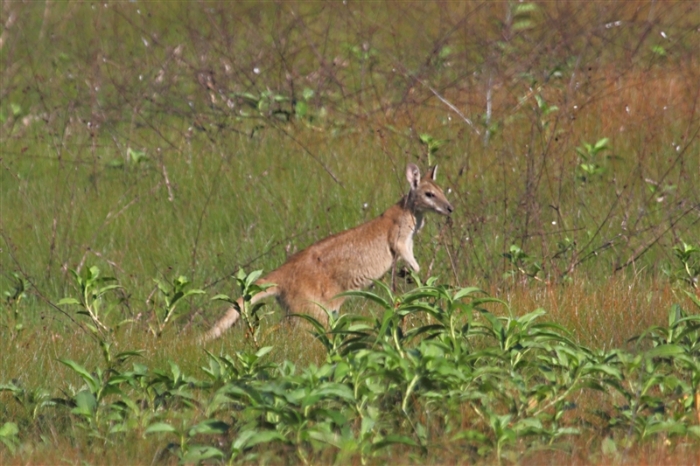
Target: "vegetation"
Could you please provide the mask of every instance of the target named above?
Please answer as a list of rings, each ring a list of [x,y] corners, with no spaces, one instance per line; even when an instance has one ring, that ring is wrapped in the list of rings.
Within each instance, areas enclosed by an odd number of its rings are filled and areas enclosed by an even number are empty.
[[[700,460],[700,123],[700,12],[692,2],[549,2],[335,3],[3,2],[0,18],[0,166],[0,290],[0,464],[73,462],[102,463],[362,463],[680,463]],[[306,315],[282,319],[276,305],[245,307],[241,324],[220,340],[200,347],[196,340],[220,315],[227,299],[259,292],[247,270],[271,269],[311,242],[379,215],[404,192],[403,169],[408,162],[439,166],[438,176],[456,210],[448,221],[431,218],[415,244],[421,276],[399,274],[353,296],[326,328]]]

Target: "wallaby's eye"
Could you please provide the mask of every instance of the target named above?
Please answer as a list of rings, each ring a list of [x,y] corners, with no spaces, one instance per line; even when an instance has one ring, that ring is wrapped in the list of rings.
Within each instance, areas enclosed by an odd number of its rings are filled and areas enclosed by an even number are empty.
[[[425,193],[426,197],[430,198],[434,198],[435,196],[435,194],[429,191],[428,191]]]

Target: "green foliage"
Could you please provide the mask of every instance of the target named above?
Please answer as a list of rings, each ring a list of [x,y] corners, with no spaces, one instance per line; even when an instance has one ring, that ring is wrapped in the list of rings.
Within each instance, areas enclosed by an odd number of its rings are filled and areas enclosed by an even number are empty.
[[[429,167],[434,165],[433,155],[448,141],[445,140],[437,139],[426,133],[420,134],[419,139],[421,143],[426,147],[426,156]]]
[[[526,30],[533,27],[533,22],[531,18],[532,14],[538,11],[537,4],[529,2],[509,2],[508,9],[509,20],[513,22],[510,25],[514,31]]]
[[[129,431],[162,445],[183,464],[215,459],[233,461],[269,461],[278,453],[293,450],[300,463],[361,461],[384,460],[395,452],[408,449],[427,456],[440,444],[460,449],[471,462],[512,460],[525,453],[567,442],[590,429],[585,418],[598,415],[609,437],[602,449],[614,456],[616,440],[629,445],[661,436],[700,436],[700,431],[693,422],[696,415],[695,396],[700,388],[700,317],[673,306],[668,315],[668,326],[653,326],[635,339],[635,350],[592,350],[576,343],[563,326],[540,320],[547,314],[541,309],[514,318],[505,303],[474,288],[454,289],[431,280],[404,294],[394,295],[388,287],[377,281],[378,291],[352,291],[344,295],[369,300],[379,306],[372,317],[365,318],[331,315],[328,329],[306,315],[327,354],[323,365],[298,368],[289,361],[274,363],[265,360],[272,347],[237,352],[234,357],[206,352],[207,365],[202,367],[207,381],[186,374],[172,361],[169,370],[149,370],[139,363],[126,370],[125,364],[140,352],[128,351],[112,355],[109,344],[102,342],[104,364],[91,370],[70,359],[59,360],[83,381],[82,387],[61,387],[62,397],[50,398],[45,388],[28,392],[13,383],[0,386],[25,408],[22,423],[46,422],[49,406],[63,407],[69,416],[71,427],[105,443],[119,443]],[[614,406],[612,411],[581,409],[576,400],[590,391]],[[18,424],[5,421],[1,438],[12,454],[16,453]],[[255,273],[239,277],[244,290],[254,294]],[[497,316],[492,306],[505,310],[506,316]]]
[[[18,437],[19,431],[17,424],[13,422],[5,422],[0,428],[0,441],[9,449],[12,454],[14,454],[20,442]]]
[[[251,340],[256,349],[260,349],[260,340],[262,328],[261,324],[266,317],[274,313],[274,311],[263,312],[264,303],[259,303],[251,305],[252,296],[275,285],[267,284],[259,285],[254,282],[262,275],[262,270],[253,271],[248,275],[241,268],[236,275],[236,280],[238,284],[243,302],[242,309],[237,301],[224,294],[220,294],[213,297],[212,300],[218,300],[230,303],[239,313],[246,327],[246,337]]]
[[[24,329],[23,317],[21,311],[22,303],[27,297],[27,283],[26,279],[16,272],[12,272],[12,285],[10,289],[5,290],[3,294],[5,298],[3,303],[6,313],[3,313],[1,324],[10,330],[12,338]]]
[[[230,94],[232,98],[236,99],[243,108],[238,113],[239,118],[249,118],[258,117],[267,118],[271,117],[283,121],[288,121],[290,116],[290,112],[284,109],[282,104],[291,100],[287,97],[269,90],[263,90],[258,96],[249,92],[237,93]],[[250,109],[254,110],[251,113]]]
[[[620,352],[616,355],[624,371],[621,379],[610,385],[623,396],[624,404],[616,406],[615,414],[609,417],[605,415],[606,422],[612,426],[623,426],[636,434],[636,438],[641,441],[657,435],[678,436],[692,435],[700,438],[700,428],[693,421],[693,415],[697,414],[696,398],[700,385],[700,315],[689,314],[676,305],[669,311],[668,327],[655,326],[648,329],[645,333],[634,339],[641,348],[648,348],[633,355]]]
[[[691,287],[697,289],[700,285],[700,247],[689,244],[682,241],[680,244],[673,247],[673,253],[680,263],[673,270],[669,267],[665,268],[665,273],[673,280],[688,284]]]
[[[508,261],[512,269],[505,274],[506,277],[515,277],[518,273],[525,277],[533,278],[537,278],[538,273],[542,270],[541,262],[530,256],[526,253],[517,245],[510,245],[509,252],[502,254]]]
[[[115,277],[104,277],[100,276],[100,270],[96,265],[85,269],[85,273],[81,276],[76,270],[71,270],[79,294],[78,298],[66,297],[59,301],[57,305],[76,305],[80,307],[76,314],[88,316],[92,321],[85,325],[94,334],[100,337],[107,335],[111,331],[103,321],[109,313],[110,309],[105,310],[105,297],[108,292],[118,289],[121,286],[117,284],[108,284],[116,281]],[[121,322],[119,326],[126,322]]]
[[[609,138],[602,138],[594,144],[585,143],[575,149],[581,160],[578,166],[581,173],[580,175],[580,179],[585,182],[590,181],[603,174],[605,171],[602,158],[601,153],[609,149]]]
[[[200,289],[187,289],[190,284],[189,280],[184,276],[179,276],[173,280],[170,286],[158,279],[154,279],[159,295],[160,299],[156,298],[154,301],[155,304],[154,313],[156,320],[156,325],[150,324],[149,329],[156,337],[161,337],[164,329],[176,316],[176,307],[184,301],[184,299],[190,296],[204,294],[205,292]]]
[[[0,384],[0,392],[6,392],[10,393],[15,401],[22,407],[24,416],[32,420],[36,420],[40,412],[48,406],[52,406],[56,403],[51,398],[51,394],[47,389],[40,387],[28,389],[22,387],[19,381],[14,380],[7,384]]]

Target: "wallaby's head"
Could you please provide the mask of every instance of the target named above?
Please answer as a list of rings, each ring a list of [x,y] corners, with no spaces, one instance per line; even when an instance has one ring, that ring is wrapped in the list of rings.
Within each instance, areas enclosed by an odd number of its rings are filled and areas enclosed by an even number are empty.
[[[437,166],[433,167],[425,176],[421,178],[419,169],[414,163],[409,163],[406,169],[406,176],[411,188],[407,198],[408,206],[413,212],[420,213],[428,211],[432,211],[444,215],[450,215],[454,209],[447,199],[442,189],[435,183]]]

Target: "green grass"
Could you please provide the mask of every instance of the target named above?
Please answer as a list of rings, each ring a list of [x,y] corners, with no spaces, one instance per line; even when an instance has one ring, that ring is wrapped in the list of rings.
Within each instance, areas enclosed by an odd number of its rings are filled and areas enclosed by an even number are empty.
[[[151,370],[166,370],[171,359],[187,374],[200,379],[208,358],[195,341],[219,316],[225,305],[210,300],[218,294],[236,295],[235,274],[239,268],[272,270],[295,252],[328,235],[371,219],[397,200],[407,189],[403,174],[406,163],[439,164],[438,179],[456,209],[449,222],[433,216],[415,242],[422,280],[430,274],[451,287],[477,286],[507,302],[515,317],[543,307],[549,320],[565,327],[579,345],[596,350],[630,349],[629,339],[654,325],[666,325],[672,304],[697,313],[687,292],[698,296],[700,252],[690,252],[684,266],[679,253],[684,244],[700,249],[700,188],[698,10],[688,2],[561,3],[327,3],[235,4],[5,2],[1,16],[0,79],[0,291],[5,292],[0,329],[0,385],[16,380],[26,389],[43,389],[58,398],[84,382],[57,360],[69,358],[92,370],[104,362],[77,306],[57,305],[62,298],[79,296],[70,269],[83,273],[94,265],[122,287],[104,295],[107,326],[131,320],[108,338],[118,351],[144,349],[139,361]],[[0,424],[18,423],[20,444],[14,453],[0,445],[1,463],[52,462],[59,457],[107,464],[125,456],[135,462],[150,462],[156,453],[169,463],[178,459],[166,440],[147,446],[138,437],[94,440],[75,430],[75,417],[65,408],[45,408],[52,421],[44,429],[3,391]],[[301,328],[288,332],[276,316],[265,323],[263,344],[275,347],[266,358],[277,364],[293,360],[298,370],[327,363],[326,351]],[[524,461],[608,462],[600,453],[605,431],[588,430],[561,453],[544,454],[531,445],[511,448]],[[158,339],[148,332],[162,303],[154,279],[169,283],[183,275],[204,292],[178,303],[178,317]],[[670,463],[698,452],[696,438],[658,436],[624,446],[624,455]],[[217,355],[252,349],[239,327],[206,348]],[[415,450],[393,447],[371,461],[423,462]],[[458,462],[464,453],[458,444],[427,452],[431,462]],[[350,299],[343,311],[365,316],[380,312],[372,303]],[[360,461],[360,456],[338,457],[330,450],[315,451],[317,462]],[[202,420],[202,412],[181,412],[188,421]],[[585,149],[606,138],[609,142],[598,152]],[[491,451],[471,459],[501,461]],[[229,448],[238,426],[220,439]],[[503,316],[503,308],[484,305],[491,312]],[[281,446],[270,454],[294,455]],[[400,292],[416,285],[401,281]]]

